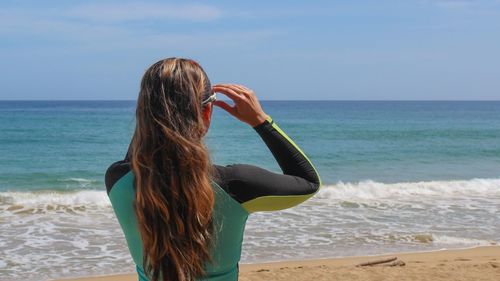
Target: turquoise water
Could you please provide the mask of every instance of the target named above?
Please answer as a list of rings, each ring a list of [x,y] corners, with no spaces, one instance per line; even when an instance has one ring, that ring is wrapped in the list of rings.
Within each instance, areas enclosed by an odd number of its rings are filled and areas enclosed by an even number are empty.
[[[384,182],[397,182],[402,181],[468,179],[478,177],[496,177],[500,173],[500,102],[393,102],[263,101],[262,106],[303,149],[315,163],[325,183],[349,182],[369,179]],[[50,189],[65,190],[94,189],[101,190],[103,186],[103,173],[109,164],[123,157],[133,131],[134,101],[94,102],[90,101],[24,102],[5,102],[0,102],[0,190],[23,190]],[[271,155],[258,136],[248,125],[241,123],[219,108],[215,109],[212,124],[206,140],[216,163],[225,164],[240,162],[252,163],[277,171],[278,167]]]
[[[500,102],[367,102],[309,101],[262,101],[262,107],[289,136],[305,151],[320,173],[324,186],[316,196],[302,205],[285,211],[255,214],[250,217],[245,234],[242,261],[249,262],[374,254],[390,252],[427,250],[498,244],[500,238]],[[124,157],[134,126],[134,101],[0,101],[0,242],[0,280],[45,280],[55,278],[130,272],[134,270],[125,242],[104,190],[104,173],[109,164]],[[263,142],[251,127],[240,122],[219,108],[215,108],[206,141],[214,162],[219,164],[248,163],[279,172],[279,167]]]

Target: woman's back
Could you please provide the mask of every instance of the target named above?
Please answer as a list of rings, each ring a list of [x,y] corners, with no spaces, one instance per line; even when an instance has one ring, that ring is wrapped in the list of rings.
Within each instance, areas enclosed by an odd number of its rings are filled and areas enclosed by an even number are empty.
[[[266,121],[254,128],[259,134],[267,145],[285,174],[277,174],[255,166],[244,164],[239,164],[223,166],[213,165],[213,186],[215,195],[214,218],[214,245],[212,249],[212,263],[207,264],[206,268],[208,276],[204,280],[237,280],[238,270],[238,263],[240,259],[244,228],[248,215],[253,212],[278,210],[294,206],[308,199],[318,190],[320,183],[319,176],[306,156],[298,147],[276,124],[270,116]],[[108,188],[108,193],[114,210],[126,237],[127,243],[134,261],[137,265],[137,270],[141,280],[149,280],[144,274],[142,263],[142,243],[137,227],[133,206],[135,191],[133,185],[134,177],[129,167],[129,163],[127,159],[113,163],[109,168],[106,174],[106,184]]]
[[[214,182],[215,203],[214,210],[215,244],[212,251],[213,264],[207,264],[206,270],[208,275],[204,280],[216,281],[221,280],[236,280],[238,275],[237,266],[241,253],[241,245],[245,223],[249,214],[217,184]],[[135,197],[135,192],[133,186],[134,177],[132,172],[127,172],[114,186],[112,191],[109,195],[113,208],[125,235],[127,243],[133,259],[137,266],[136,269],[141,281],[149,280],[144,272],[142,262],[143,258],[142,251],[142,241],[137,226],[137,222],[132,205]]]
[[[241,85],[231,84],[220,84],[212,87],[206,74],[196,61],[177,58],[168,58],[152,65],[144,74],[137,103],[135,131],[125,159],[111,164],[106,173],[106,185],[109,197],[125,236],[139,275],[140,280],[185,281],[200,280],[237,280],[244,228],[247,217],[251,212],[277,210],[295,206],[312,196],[318,189],[321,183],[317,172],[307,157],[262,109],[253,91]],[[213,105],[219,106],[238,119],[254,128],[272,152],[284,174],[279,174],[248,164],[238,164],[223,166],[213,164],[203,140],[210,125]],[[234,102],[234,106],[217,100],[215,92],[223,93]]]

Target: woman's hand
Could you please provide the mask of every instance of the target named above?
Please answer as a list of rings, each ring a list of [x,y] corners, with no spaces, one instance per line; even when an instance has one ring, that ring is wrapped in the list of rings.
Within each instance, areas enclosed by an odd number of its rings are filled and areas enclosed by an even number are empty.
[[[218,84],[213,86],[213,91],[224,94],[234,102],[234,106],[231,106],[225,102],[218,100],[214,102],[214,105],[221,107],[229,113],[237,118],[241,121],[246,123],[253,127],[254,127],[264,122],[268,116],[264,112],[254,92],[242,85],[232,84]]]

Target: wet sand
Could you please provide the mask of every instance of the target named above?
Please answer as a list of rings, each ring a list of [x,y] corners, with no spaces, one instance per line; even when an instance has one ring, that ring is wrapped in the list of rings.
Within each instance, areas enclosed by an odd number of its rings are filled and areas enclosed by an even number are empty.
[[[374,256],[339,258],[298,261],[294,261],[252,264],[240,264],[240,281],[282,281],[309,280],[320,281],[341,280],[345,281],[364,280],[439,280],[487,280],[496,281],[500,280],[500,245],[459,250],[450,250],[416,253],[405,253]],[[79,281],[136,281],[138,277],[134,274],[118,275],[69,279],[64,280]],[[356,266],[360,263],[382,259],[389,257],[396,257],[405,264],[389,266],[388,263],[371,266]]]

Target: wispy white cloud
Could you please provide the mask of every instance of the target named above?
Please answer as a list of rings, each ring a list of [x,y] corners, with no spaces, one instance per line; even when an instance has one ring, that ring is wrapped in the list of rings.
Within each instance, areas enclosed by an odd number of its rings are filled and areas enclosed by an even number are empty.
[[[460,8],[467,8],[476,5],[478,1],[470,0],[438,0],[440,1],[436,1],[436,5],[445,8],[453,8],[451,9]]]
[[[162,28],[161,24],[150,24],[165,21],[173,21],[165,23],[164,27],[172,27],[172,24],[181,24],[186,21],[210,21],[222,18],[223,12],[217,7],[201,4],[180,5],[141,3],[136,2],[113,5],[109,4],[88,4],[81,6],[73,6],[55,9],[50,7],[39,9],[32,8],[26,9],[11,7],[0,10],[0,34],[3,38],[12,42],[23,42],[29,38],[30,46],[40,45],[61,48],[103,50],[122,49],[135,49],[180,48],[187,49],[198,46],[208,46],[205,48],[227,48],[254,44],[260,42],[264,42],[281,31],[267,29],[221,30],[205,30],[201,29],[195,32],[186,32],[185,28],[175,32],[170,28]],[[148,25],[142,25],[143,21]]]
[[[188,21],[194,22],[201,21],[212,21],[221,18],[222,12],[218,7],[201,4],[195,4],[177,5],[157,3],[141,3],[137,2],[127,3],[116,2],[113,4],[107,3],[86,4],[79,6],[69,6],[56,8],[48,7],[41,8],[29,7],[3,7],[0,11],[0,33],[6,34],[27,33],[32,33],[38,36],[46,31],[55,35],[59,32],[64,32],[68,30],[83,32],[87,31],[99,33],[102,31],[113,31],[125,29],[123,23],[130,22],[135,22],[139,23],[144,22],[151,23],[167,21],[173,21],[181,23]]]
[[[201,46],[207,49],[234,48],[265,42],[274,36],[279,35],[283,31],[267,29],[232,30],[219,31],[173,32],[139,25],[131,26],[113,22],[96,22],[85,20],[77,20],[69,19],[65,16],[56,17],[47,12],[4,10],[0,12],[0,34],[5,38],[30,38],[30,46],[42,45],[53,50],[53,48],[60,49],[106,51],[118,49],[123,50],[151,50],[158,49],[187,50]]]
[[[493,7],[495,7],[496,5],[497,9],[500,2],[499,0],[435,0],[433,1],[428,1],[434,3],[439,7],[449,9],[458,9],[456,10],[465,9],[485,9]]]
[[[117,2],[113,4],[105,3],[100,3],[88,4],[71,8],[65,11],[64,14],[69,17],[92,21],[111,22],[136,21],[143,20],[176,20],[199,21],[208,21],[220,19],[222,15],[222,11],[217,7],[204,4],[178,4],[156,3],[142,3],[140,2],[126,3]]]

